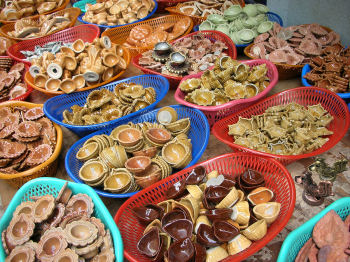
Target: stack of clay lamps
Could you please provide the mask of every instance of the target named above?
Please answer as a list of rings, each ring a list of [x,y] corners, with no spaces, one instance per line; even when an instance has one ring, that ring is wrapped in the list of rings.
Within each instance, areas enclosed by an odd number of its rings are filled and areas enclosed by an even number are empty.
[[[0,71],[0,101],[9,100],[13,99],[22,95],[26,93],[27,92],[27,88],[25,84],[23,83],[22,78],[22,74],[24,73],[25,67],[23,63],[19,63],[15,64],[10,68],[8,72],[4,71]]]

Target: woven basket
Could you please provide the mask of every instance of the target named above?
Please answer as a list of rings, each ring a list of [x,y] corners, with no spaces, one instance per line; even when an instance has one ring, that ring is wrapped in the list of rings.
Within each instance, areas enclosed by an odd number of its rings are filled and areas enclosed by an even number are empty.
[[[186,16],[180,15],[169,15],[155,18],[147,20],[137,23],[118,27],[109,29],[103,32],[101,36],[108,36],[114,44],[124,44],[129,36],[131,31],[135,26],[144,25],[150,25],[155,31],[158,26],[168,23],[175,23],[181,19],[182,19]],[[152,50],[154,46],[150,45],[149,46],[137,47],[127,47],[130,52],[132,58],[133,57],[148,50]],[[177,38],[187,35],[193,29],[193,23],[191,19],[189,28],[181,35]]]
[[[65,14],[69,14],[71,21],[69,24],[62,28],[54,31],[45,36],[50,35],[58,32],[68,28],[74,26],[78,17],[80,13],[80,9],[78,8],[68,8],[56,12],[52,14],[54,17],[58,16],[62,16]],[[28,38],[18,38],[10,36],[8,33],[14,31],[15,29],[15,23],[9,23],[11,24],[6,24],[0,27],[0,34],[1,34],[7,38],[8,38],[15,41],[21,41],[34,39],[42,37],[41,36],[34,38],[26,39]],[[25,20],[38,22],[39,21],[39,17],[35,17],[31,18],[25,18]]]
[[[61,10],[65,9],[70,2],[70,0],[64,0],[64,2],[61,6],[56,8],[56,9],[46,12],[45,11],[42,15],[50,14]],[[15,21],[10,21],[4,20],[0,20],[0,23],[3,24],[9,24],[17,22]],[[25,17],[23,18],[28,18],[33,19],[37,18],[41,15],[38,14],[36,15]]]
[[[22,172],[14,174],[8,174],[0,173],[0,179],[4,180],[13,186],[19,188],[25,183],[32,179],[44,176],[54,176],[57,169],[58,159],[62,146],[63,137],[61,127],[54,123],[54,127],[56,130],[57,142],[53,153],[49,159],[43,163],[37,166]],[[0,104],[0,108],[7,106],[12,107],[16,107],[23,106],[28,108],[41,107],[44,105],[40,104],[36,104],[27,102],[17,101],[11,101]]]

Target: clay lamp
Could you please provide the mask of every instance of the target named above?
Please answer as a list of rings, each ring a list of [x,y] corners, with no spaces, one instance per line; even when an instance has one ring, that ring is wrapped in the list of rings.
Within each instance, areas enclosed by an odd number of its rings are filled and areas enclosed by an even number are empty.
[[[88,195],[79,193],[81,194],[77,194],[71,197],[67,204],[66,209],[69,212],[75,212],[82,213],[86,213],[86,214],[89,218],[93,212],[94,206],[94,205],[91,198]]]
[[[25,112],[24,117],[25,119],[31,121],[36,120],[44,116],[44,113],[42,108],[40,107],[35,107],[30,109]]]
[[[205,262],[206,260],[206,248],[203,246],[197,243],[194,244],[195,252],[195,258],[194,262]]]
[[[185,192],[186,186],[185,180],[181,180],[171,185],[166,192],[166,195],[167,199],[175,199],[180,197],[183,196]]]
[[[151,148],[146,148],[139,151],[133,152],[133,155],[136,156],[147,156],[151,158],[155,157],[156,154],[158,149],[156,148],[158,147],[149,147]]]
[[[40,197],[35,203],[33,209],[32,215],[35,223],[39,223],[48,219],[53,212],[53,211],[55,207],[55,200],[53,196],[51,195],[47,195]]]
[[[126,128],[122,130],[117,134],[117,140],[119,143],[121,145],[125,147],[130,147],[134,146],[139,143],[139,142],[142,138],[142,132],[135,128]]]
[[[232,209],[228,208],[222,208],[218,209],[214,209],[205,211],[204,215],[207,216],[210,221],[221,220],[225,220],[229,219],[232,213]]]
[[[197,242],[202,245],[206,247],[213,247],[218,246],[220,245],[220,241],[215,236],[213,227],[210,226],[205,224],[201,224],[198,228],[197,235]]]
[[[219,185],[222,187],[224,187],[230,189],[236,185],[236,184],[235,180],[231,179],[232,178],[225,177],[223,182]]]
[[[221,186],[210,186],[205,189],[204,196],[207,200],[213,203],[218,203],[227,196],[227,195],[230,191],[231,190]]]
[[[63,203],[61,204],[67,205],[68,202],[72,194],[72,191],[66,186],[68,186],[68,182],[66,182],[61,189],[56,198],[56,202]]]
[[[182,205],[179,203],[175,203],[175,206],[173,207],[173,211],[179,210],[183,212],[185,214],[185,218],[189,220],[191,220],[191,216],[188,209],[183,205]]]
[[[68,244],[66,240],[66,236],[62,229],[60,228],[54,228],[45,232],[43,236],[40,239],[37,250],[36,249],[38,259],[41,261],[49,261],[56,255],[67,248]]]
[[[137,244],[137,248],[140,253],[150,258],[155,258],[160,252],[162,248],[163,241],[159,233],[160,233],[158,228],[157,227],[153,227],[145,234],[140,239]]]
[[[179,52],[174,52],[169,55],[169,58],[165,64],[167,69],[171,72],[177,74],[181,74],[186,73],[189,67],[189,63],[187,57],[183,53]]]
[[[195,248],[193,244],[189,238],[187,238],[182,240],[174,242],[169,248],[167,252],[165,254],[166,257],[168,262],[174,262],[179,261],[186,262],[191,261],[195,254]]]
[[[178,219],[166,224],[163,228],[164,231],[170,235],[173,239],[178,240],[184,239],[187,238],[191,238],[193,229],[193,222],[187,219]]]
[[[21,245],[28,241],[33,234],[34,232],[35,223],[31,217],[23,213],[18,216],[13,218],[10,223],[6,231],[6,239],[9,245],[7,245],[8,247],[17,246]]]
[[[217,239],[222,242],[227,242],[231,240],[235,237],[240,233],[239,229],[230,223],[226,221],[222,220],[215,220],[213,224],[213,228],[214,234]]]
[[[192,170],[186,179],[186,185],[197,185],[201,183],[204,179],[206,175],[206,171],[204,167],[202,166],[198,166],[193,169]]]
[[[166,42],[158,42],[154,47],[152,54],[152,58],[156,61],[161,62],[165,62],[168,58],[171,52],[172,52],[172,48],[170,44]]]
[[[89,245],[95,241],[97,239],[98,235],[98,228],[92,223],[88,221],[82,220],[77,220],[79,221],[74,221],[68,224],[67,225],[64,230],[67,242],[75,246],[85,246]]]
[[[239,188],[244,191],[249,192],[254,189],[265,185],[265,181],[263,176],[259,173],[255,171],[249,169],[239,176],[237,180]]]
[[[17,246],[11,251],[10,255],[6,258],[6,262],[31,262],[35,261],[35,251],[31,247],[25,246]]]
[[[132,173],[133,173],[138,176],[140,176],[148,170],[151,166],[151,158],[146,156],[137,156],[135,157],[129,158],[125,163],[125,165],[126,169]]]
[[[169,223],[170,223],[177,220],[182,219],[186,219],[186,214],[180,209],[176,209],[178,210],[174,210],[165,214],[162,219],[161,222],[162,227],[163,227]]]
[[[151,204],[149,204],[147,205],[133,208],[132,211],[138,220],[141,224],[146,225],[150,223],[154,220],[156,219],[160,219],[163,214],[163,209],[159,206]]]
[[[53,262],[75,262],[79,260],[79,256],[71,249],[67,248],[55,256]],[[99,261],[101,260],[96,260]],[[106,261],[108,261],[107,259]]]
[[[60,204],[57,204],[53,211],[52,215],[51,216],[46,222],[45,224],[47,224],[49,228],[53,227],[57,227],[58,225],[61,221],[64,216],[65,212],[65,207],[62,203],[58,203]]]
[[[153,142],[161,145],[166,143],[170,141],[171,137],[171,133],[167,130],[163,128],[151,128],[146,131],[146,136]]]

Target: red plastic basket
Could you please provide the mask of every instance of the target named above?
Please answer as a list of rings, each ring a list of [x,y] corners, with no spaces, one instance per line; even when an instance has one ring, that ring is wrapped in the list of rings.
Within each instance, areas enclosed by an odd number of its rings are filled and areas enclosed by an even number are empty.
[[[23,74],[22,75],[22,82],[25,83],[26,89],[27,87],[27,92],[22,95],[17,97],[13,99],[8,100],[10,101],[15,100],[20,101],[24,101],[30,95],[33,90],[33,88],[27,85],[24,80],[25,73],[29,70],[29,66],[27,64],[23,64],[25,65],[25,70]],[[20,62],[17,61],[12,59],[11,57],[7,56],[0,56],[0,60],[6,60],[11,59],[12,63],[12,65],[11,66]],[[0,70],[5,68],[1,68],[0,66]]]
[[[350,114],[344,101],[337,95],[329,90],[312,87],[300,87],[284,91],[267,98],[247,108],[225,118],[216,123],[212,129],[212,132],[218,139],[231,147],[233,151],[241,151],[248,152],[262,156],[271,157],[281,162],[286,165],[300,159],[316,156],[330,149],[340,141],[346,133],[349,127],[350,121]],[[264,113],[267,108],[278,105],[285,105],[292,102],[294,102],[304,106],[313,105],[320,103],[334,118],[334,119],[327,128],[335,133],[329,136],[328,135],[329,141],[320,148],[310,153],[297,155],[281,155],[271,154],[254,150],[234,143],[234,138],[228,134],[228,126],[237,122],[239,117],[248,118],[252,116]]]
[[[144,262],[151,261],[138,252],[136,247],[138,241],[142,235],[145,227],[140,224],[134,215],[131,210],[135,207],[141,206],[147,203],[151,203],[156,204],[167,199],[165,193],[170,186],[180,180],[185,179],[193,168],[200,165],[205,167],[207,171],[217,170],[219,173],[235,177],[243,172],[248,168],[255,170],[262,173],[266,182],[266,187],[270,188],[275,194],[275,200],[281,204],[281,210],[277,219],[268,229],[266,236],[260,240],[255,242],[247,249],[233,256],[230,256],[222,261],[240,261],[252,255],[262,248],[278,234],[285,226],[289,220],[293,212],[295,203],[295,187],[293,179],[287,169],[277,161],[273,159],[245,153],[233,153],[219,156],[183,170],[141,191],[127,200],[119,209],[114,219],[117,224],[122,236],[124,244],[124,254],[127,259],[132,262]]]
[[[258,59],[254,60],[250,60],[240,61],[252,67],[262,64],[266,64],[268,69],[267,76],[270,80],[270,84],[266,87],[264,91],[253,97],[252,98],[235,100],[229,102],[218,106],[202,106],[198,105],[185,101],[186,94],[178,88],[177,89],[174,96],[176,101],[181,104],[201,110],[206,116],[211,127],[218,121],[223,118],[233,113],[243,109],[255,103],[266,96],[270,91],[278,82],[278,72],[276,67],[273,63],[266,60]],[[193,78],[200,78],[203,72],[192,75],[187,76],[182,79],[180,83],[188,79]]]
[[[215,31],[209,30],[207,31],[200,31],[194,32],[178,39],[171,42],[171,43],[175,43],[180,41],[185,38],[191,37],[195,35],[201,34],[205,37],[209,39],[213,42],[219,40],[225,43],[228,48],[225,52],[226,54],[234,59],[236,59],[237,55],[237,51],[235,46],[232,40],[225,34],[218,31]],[[176,88],[178,84],[179,84],[183,77],[170,76],[168,75],[162,74],[153,70],[145,68],[139,64],[139,60],[142,55],[143,54],[138,54],[140,55],[135,56],[132,60],[133,65],[141,70],[146,74],[154,74],[161,75],[167,78],[170,84],[170,88]]]
[[[20,42],[13,45],[7,50],[7,54],[12,58],[18,61],[29,64],[31,63],[25,60],[25,56],[19,51],[33,51],[36,45],[42,46],[50,42],[56,41],[69,42],[73,42],[78,39],[81,39],[86,42],[92,42],[95,38],[99,36],[100,30],[98,26],[94,25],[87,25],[83,24],[85,25],[80,25],[70,28],[61,31],[57,33],[40,38]]]

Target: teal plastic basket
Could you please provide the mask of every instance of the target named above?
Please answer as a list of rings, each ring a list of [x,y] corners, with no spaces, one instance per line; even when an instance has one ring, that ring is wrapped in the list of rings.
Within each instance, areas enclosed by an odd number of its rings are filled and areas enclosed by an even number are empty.
[[[32,196],[41,196],[49,194],[52,194],[55,198],[66,181],[55,178],[38,178],[30,181],[23,185],[17,192],[13,198],[0,221],[0,232],[7,228],[12,218],[12,215],[18,205],[25,201],[34,201],[29,198]],[[90,196],[94,204],[94,211],[93,215],[102,221],[107,229],[109,229],[113,240],[115,252],[115,257],[117,262],[123,262],[123,244],[120,232],[106,207],[100,198],[91,187],[83,184],[79,184],[69,181],[68,186],[72,191],[73,194],[83,193]],[[6,254],[2,245],[0,245],[0,261],[5,261]]]
[[[316,223],[327,213],[331,210],[333,210],[344,220],[350,213],[350,197],[345,197],[336,201],[305,223],[290,233],[284,241],[279,254],[277,262],[290,262],[294,261],[300,250],[303,246],[310,238],[312,234],[313,229]]]
[[[96,4],[96,0],[80,0],[82,1],[78,1],[73,4],[73,7],[80,8],[81,10],[81,12],[85,13],[86,11],[85,7],[87,3],[92,4]]]

